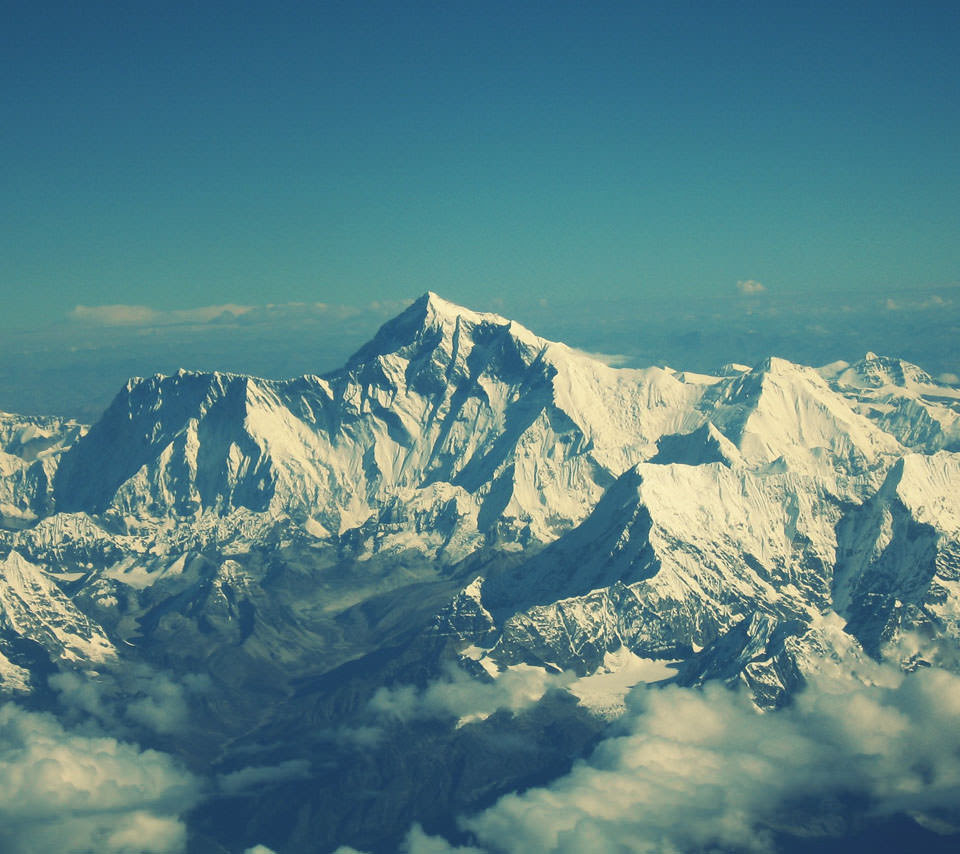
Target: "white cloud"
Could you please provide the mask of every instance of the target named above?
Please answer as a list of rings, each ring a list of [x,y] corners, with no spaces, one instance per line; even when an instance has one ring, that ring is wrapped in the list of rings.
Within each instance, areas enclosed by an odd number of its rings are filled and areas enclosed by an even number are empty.
[[[943,383],[954,385],[960,384],[960,376],[952,372],[943,372],[938,376],[938,380]]]
[[[950,308],[953,302],[936,294],[932,294],[924,298],[910,299],[894,299],[890,297],[885,298],[882,302],[883,308],[887,311],[893,312],[904,311],[911,311],[936,310]]]
[[[400,313],[411,304],[411,299],[374,301],[363,307],[316,302],[267,303],[262,305],[220,304],[181,309],[163,310],[144,305],[116,304],[95,306],[77,305],[68,314],[68,320],[89,326],[144,328],[172,326],[198,327],[213,324],[241,324],[245,326],[283,321],[301,322],[322,320],[333,321],[372,315],[384,319]]]
[[[611,367],[621,367],[629,363],[631,360],[629,356],[620,354],[612,354],[597,352],[593,352],[571,348],[576,352],[593,360],[598,361]]]
[[[419,824],[414,824],[407,835],[400,847],[401,854],[484,854],[483,850],[470,846],[452,846],[444,839],[427,835]]]
[[[715,847],[767,851],[771,830],[801,830],[805,821],[842,831],[857,809],[851,805],[862,797],[875,817],[901,813],[936,816],[936,821],[956,821],[960,765],[960,678],[940,669],[924,669],[907,676],[887,676],[894,684],[851,685],[850,681],[823,676],[798,697],[795,706],[775,713],[759,714],[744,695],[713,684],[702,690],[676,688],[634,691],[626,733],[602,742],[591,757],[551,785],[504,797],[489,810],[463,822],[484,846],[499,851],[677,851]]]
[[[741,294],[748,295],[754,295],[766,292],[766,287],[759,281],[747,279],[749,280],[741,280],[737,282],[736,287]]]
[[[185,828],[181,822],[172,818],[159,816],[143,811],[132,812],[107,835],[103,851],[129,852],[133,854],[162,854],[183,849],[185,841]]]
[[[404,721],[421,718],[453,716],[463,723],[487,717],[499,709],[507,709],[516,712],[533,705],[549,690],[566,687],[575,677],[572,673],[552,674],[541,668],[521,664],[510,667],[491,682],[482,682],[472,677],[456,666],[449,667],[444,677],[430,683],[422,690],[412,685],[379,688],[370,701],[369,707],[375,714]]]
[[[251,311],[254,307],[234,304],[213,305],[181,310],[162,310],[143,305],[114,304],[97,306],[76,305],[69,314],[70,319],[87,324],[111,326],[152,326],[182,324],[201,324],[224,318],[236,318]]]
[[[198,796],[198,782],[168,755],[105,737],[69,732],[51,715],[28,712],[11,703],[0,707],[0,850],[12,854],[78,854],[92,850],[106,854],[177,854],[185,848],[185,827],[179,816],[194,804]]]
[[[718,849],[763,852],[771,850],[774,833],[845,835],[862,821],[907,814],[936,832],[960,832],[960,727],[960,677],[933,666],[906,675],[895,667],[861,662],[859,681],[828,661],[791,706],[774,713],[760,713],[743,693],[713,683],[702,689],[635,689],[630,696],[628,714],[618,724],[615,735],[600,743],[591,756],[552,784],[503,797],[489,809],[460,821],[480,848],[457,848],[414,825],[402,847],[410,854],[449,854],[480,851],[513,852],[675,852]]]
[[[145,688],[145,696],[142,696],[126,705],[126,717],[158,733],[169,733],[177,731],[187,721],[189,710],[184,692],[181,686],[168,679],[157,679]]]
[[[162,734],[172,733],[185,726],[189,718],[189,703],[192,696],[202,694],[209,690],[210,680],[205,675],[187,674],[178,683],[167,674],[146,665],[125,666],[112,673],[106,668],[94,674],[67,672],[55,674],[49,678],[50,687],[57,692],[60,705],[69,712],[81,712],[91,716],[113,731],[123,730],[131,725]]]
[[[88,306],[80,304],[75,306],[70,313],[70,319],[82,322],[106,325],[138,325],[151,323],[158,312],[146,306],[138,305],[124,305],[120,304],[96,306]]]
[[[430,836],[424,832],[419,823],[414,823],[399,847],[400,854],[485,854],[484,850],[470,846],[453,846],[441,837]],[[349,846],[340,846],[331,854],[367,854]]]

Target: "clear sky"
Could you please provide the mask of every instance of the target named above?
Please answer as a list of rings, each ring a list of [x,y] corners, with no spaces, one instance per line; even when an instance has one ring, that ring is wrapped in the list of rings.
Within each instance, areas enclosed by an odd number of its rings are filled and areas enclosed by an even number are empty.
[[[960,278],[960,4],[931,2],[688,3],[684,2],[151,2],[4,2],[0,42],[2,205],[0,209],[0,327],[31,327],[70,317],[75,306],[128,305],[168,311],[215,305],[322,301],[356,305],[414,297],[428,288],[481,309],[519,300],[675,295],[685,299],[734,290],[738,281],[760,281],[769,293],[896,293],[955,285]]]

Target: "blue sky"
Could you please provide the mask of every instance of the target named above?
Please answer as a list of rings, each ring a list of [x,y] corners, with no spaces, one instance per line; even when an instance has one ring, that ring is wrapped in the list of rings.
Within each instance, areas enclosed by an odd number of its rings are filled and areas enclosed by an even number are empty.
[[[960,127],[959,8],[955,3],[321,3],[6,3],[0,53],[4,122],[0,284],[4,293],[3,325],[32,325],[68,315],[74,305],[132,304],[172,310],[215,304],[322,300],[349,303],[413,297],[427,288],[482,308],[499,299],[711,293],[750,278],[782,292],[850,290],[869,293],[947,285],[960,279],[960,168],[956,159]]]
[[[960,373],[956,336],[960,319],[960,62],[960,5],[954,3],[422,2],[141,2],[4,3],[0,43],[0,96],[2,100],[0,242],[0,409],[28,403],[5,392],[38,381],[25,370],[39,353],[65,377],[74,353],[113,349],[110,389],[127,373],[213,366],[278,374],[331,368],[398,306],[429,288],[456,302],[513,316],[545,335],[651,362],[747,361],[773,350],[798,359],[855,358],[866,348],[911,355],[936,372]],[[262,337],[214,335],[204,326],[225,307],[261,319]],[[307,337],[285,336],[298,302],[333,306]],[[253,351],[270,335],[285,353],[269,361]],[[316,352],[300,343],[323,339]]]

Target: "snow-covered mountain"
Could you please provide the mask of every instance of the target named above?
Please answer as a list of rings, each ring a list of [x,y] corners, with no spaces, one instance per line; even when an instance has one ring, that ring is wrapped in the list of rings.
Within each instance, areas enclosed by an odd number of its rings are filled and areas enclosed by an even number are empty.
[[[660,436],[696,426],[701,417],[693,409],[712,380],[685,379],[665,370],[615,370],[561,344],[550,342],[497,315],[469,312],[428,293],[386,326],[336,374],[277,382],[236,375],[188,373],[130,381],[90,432],[64,456],[53,486],[58,509],[104,516],[120,524],[137,519],[224,517],[243,510],[293,522],[321,539],[354,530],[375,532],[375,548],[429,545],[459,557],[489,540],[547,542],[585,516],[613,479],[636,460],[651,455]]]
[[[116,650],[101,628],[83,613],[48,574],[22,557],[13,550],[0,562],[0,691],[25,692],[33,689],[35,680],[29,669],[17,664],[18,655],[23,653],[25,643],[39,645],[51,659],[83,665],[98,664],[116,655]]]
[[[83,433],[85,428],[75,422],[57,418],[37,416],[29,417],[0,413],[0,525],[11,527],[29,525],[52,510],[52,480],[60,457]]]
[[[547,549],[481,581],[483,606],[506,630],[498,649],[508,660],[525,654],[590,670],[620,641],[642,655],[672,655],[702,647],[759,609],[794,618],[832,608],[834,566],[850,575],[850,559],[836,541],[881,496],[908,453],[948,447],[957,428],[960,394],[903,361],[875,357],[815,370],[772,357],[754,368],[730,365],[717,376],[613,368],[494,314],[475,313],[428,293],[380,330],[339,372],[282,381],[216,373],[189,373],[130,380],[93,428],[6,416],[2,438],[9,467],[3,487],[40,519],[6,536],[9,544],[62,580],[115,599],[117,583],[138,589],[175,576],[191,549],[246,550],[283,543],[334,549],[357,558],[414,552],[450,565],[485,550]],[[850,580],[837,587],[846,608]]]
[[[907,454],[892,467],[881,489],[869,501],[851,510],[837,530],[840,550],[834,574],[832,601],[835,610],[848,619],[848,629],[873,653],[907,626],[932,638],[960,642],[960,454],[941,451],[931,455]]]
[[[330,736],[362,739],[374,692],[399,680],[423,685],[454,667],[484,685],[509,684],[519,672],[575,680],[556,714],[569,724],[570,746],[587,744],[597,709],[617,706],[597,697],[597,684],[664,681],[693,686],[713,679],[745,684],[760,707],[782,706],[826,658],[867,660],[905,637],[919,649],[913,660],[959,661],[960,594],[960,392],[899,359],[876,357],[814,369],[773,357],[752,368],[732,364],[709,376],[661,368],[617,369],[494,314],[475,313],[428,293],[389,322],[337,372],[282,381],[219,373],[186,373],[131,380],[90,430],[60,420],[0,415],[0,691],[28,695],[53,672],[122,674],[124,667],[158,668],[191,685],[204,673],[194,725],[175,746],[187,755],[218,732],[203,756],[244,757],[266,753],[262,763],[295,761],[300,747],[328,751]],[[532,757],[515,778],[540,774]],[[298,833],[320,832],[305,818]]]
[[[320,539],[348,535],[371,551],[412,547],[458,559],[485,544],[549,542],[586,516],[616,477],[640,460],[689,462],[719,459],[755,470],[777,469],[820,473],[838,494],[862,495],[881,481],[886,467],[904,450],[892,436],[855,410],[815,372],[778,359],[721,378],[679,373],[667,369],[617,370],[495,315],[469,312],[428,293],[386,326],[337,373],[279,382],[226,374],[181,373],[128,382],[98,423],[64,455],[52,486],[58,510],[102,517],[116,531],[139,531],[157,520],[192,521],[194,531],[215,531],[219,539],[281,520]]]
[[[35,418],[2,420],[8,548],[15,549],[113,623],[103,602],[142,600],[153,583],[182,597],[190,555],[284,548],[360,562],[411,553],[453,568],[472,555],[517,553],[477,581],[472,578],[440,620],[453,635],[494,642],[490,654],[502,665],[526,659],[590,671],[621,644],[642,657],[682,657],[703,648],[757,612],[806,623],[834,608],[857,626],[881,622],[869,645],[890,634],[889,621],[863,603],[879,601],[867,579],[916,577],[916,535],[894,556],[883,540],[894,516],[927,531],[924,504],[888,500],[930,460],[947,469],[956,461],[949,448],[958,429],[960,393],[905,362],[870,355],[855,365],[839,363],[816,370],[773,357],[752,368],[730,365],[717,375],[613,368],[494,314],[475,313],[428,293],[387,324],[336,373],[279,381],[216,373],[190,373],[131,380],[92,428]],[[950,533],[940,533],[941,572],[930,596],[949,601]],[[882,572],[868,556],[886,547]],[[952,504],[942,476],[939,502]],[[125,622],[135,626],[140,603]],[[913,591],[916,608],[928,593]]]
[[[868,353],[861,361],[851,364],[839,361],[818,370],[835,389],[854,402],[854,408],[871,419],[909,448],[928,453],[941,449],[960,450],[960,389],[938,382],[920,368],[900,359]]]

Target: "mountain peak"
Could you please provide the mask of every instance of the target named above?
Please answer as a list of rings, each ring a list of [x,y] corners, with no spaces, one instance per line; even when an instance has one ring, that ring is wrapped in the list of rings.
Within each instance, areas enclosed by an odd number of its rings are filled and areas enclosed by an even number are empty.
[[[412,304],[418,307],[422,305],[428,316],[453,319],[459,316],[478,314],[470,309],[455,303],[442,297],[435,292],[428,290]]]
[[[876,389],[893,388],[908,389],[920,386],[937,386],[937,382],[925,371],[916,365],[899,358],[880,355],[870,351],[859,361],[851,365],[836,365],[833,371],[829,365],[823,371],[825,376],[842,388]]]
[[[427,291],[407,307],[404,311],[381,326],[372,340],[355,352],[348,362],[347,369],[373,360],[377,357],[404,350],[412,345],[427,344],[432,348],[443,342],[449,343],[462,332],[484,327],[502,329],[518,340],[539,350],[549,343],[518,323],[493,312],[479,312],[459,305],[443,298],[432,291]]]
[[[781,357],[771,355],[766,358],[756,365],[753,370],[758,374],[781,375],[792,375],[798,373],[810,374],[810,369],[805,366],[797,364]]]
[[[480,312],[460,305],[446,299],[431,291],[427,291],[411,305],[409,311],[413,309],[423,318],[424,324],[429,326],[448,325],[455,326],[458,321],[465,321],[475,326],[479,325],[508,326],[513,331],[521,331],[535,337],[532,332],[514,321],[493,312]]]

